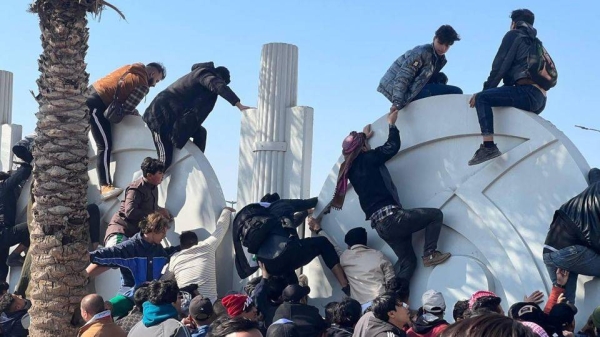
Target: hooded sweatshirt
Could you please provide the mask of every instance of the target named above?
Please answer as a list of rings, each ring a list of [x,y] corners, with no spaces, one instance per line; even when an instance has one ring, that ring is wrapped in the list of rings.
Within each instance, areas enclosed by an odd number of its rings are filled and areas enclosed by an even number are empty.
[[[427,313],[423,315],[418,317],[416,321],[411,328],[407,331],[406,335],[409,337],[436,337],[440,335],[446,328],[448,324],[445,320],[438,317],[432,314]]]

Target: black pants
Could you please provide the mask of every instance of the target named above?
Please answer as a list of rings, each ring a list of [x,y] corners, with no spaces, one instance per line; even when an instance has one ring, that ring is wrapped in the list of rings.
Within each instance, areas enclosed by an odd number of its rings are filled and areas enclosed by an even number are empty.
[[[304,266],[311,262],[314,258],[320,255],[329,269],[332,269],[340,260],[331,242],[326,237],[312,237],[301,239],[293,239],[289,241],[283,253],[274,259],[258,259],[263,263],[270,274],[286,276],[288,283],[297,283],[297,277],[295,282],[290,279],[295,270]]]
[[[165,167],[165,172],[169,166],[170,166],[172,162],[174,149],[175,147],[168,133],[162,131],[159,133],[152,131],[152,136],[157,152],[158,159],[164,163]],[[205,151],[207,136],[207,131],[203,126],[199,126],[198,130],[192,135],[193,143],[203,152]]]
[[[87,98],[86,103],[90,111],[90,123],[92,135],[97,147],[97,173],[99,182],[101,186],[112,184],[112,179],[110,173],[110,159],[112,148],[112,135],[111,124],[104,116],[104,112],[107,108],[93,87],[90,87]]]
[[[416,268],[416,258],[412,242],[412,234],[425,228],[424,255],[428,255],[436,250],[438,240],[443,222],[443,214],[439,209],[433,208],[417,208],[415,209],[398,209],[392,214],[382,220],[372,224],[379,235],[392,249],[398,258],[394,266],[396,277],[403,278],[410,280]]]
[[[22,223],[11,227],[5,227],[0,230],[0,279],[5,280],[8,275],[8,267],[6,263],[9,253],[9,249],[13,246],[21,243],[28,247],[30,244],[30,240],[28,228],[26,223]]]

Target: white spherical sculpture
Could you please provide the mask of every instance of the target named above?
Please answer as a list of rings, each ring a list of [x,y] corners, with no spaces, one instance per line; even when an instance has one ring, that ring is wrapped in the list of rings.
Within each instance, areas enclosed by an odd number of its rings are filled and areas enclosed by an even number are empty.
[[[183,231],[195,231],[200,240],[206,239],[214,231],[218,217],[226,202],[217,177],[206,157],[195,145],[190,142],[181,150],[175,151],[172,163],[166,173],[163,181],[159,188],[159,205],[167,208],[175,218],[165,240],[171,245],[179,244],[178,235]],[[125,189],[130,182],[142,176],[140,165],[144,157],[158,158],[150,132],[140,118],[131,116],[112,127],[113,143],[111,171],[114,185]],[[95,143],[91,140],[89,171],[90,181],[88,191],[89,202],[98,204],[102,216],[101,241],[105,232],[106,225],[118,209],[124,193],[117,198],[101,202],[96,171]],[[231,273],[233,266],[231,255],[232,246],[229,240],[224,239],[217,253],[217,265],[219,265],[217,280],[222,286],[218,293],[226,293],[232,283]],[[106,298],[114,296],[120,285],[120,274],[118,270],[111,270],[97,277],[95,283],[97,292]]]
[[[476,166],[468,166],[467,162],[481,143],[480,131],[476,111],[468,107],[468,95],[450,95],[430,98],[413,102],[400,112],[397,123],[402,141],[400,152],[386,164],[399,192],[400,200],[405,208],[430,207],[440,208],[444,214],[444,224],[438,244],[439,250],[451,252],[453,256],[445,264],[425,269],[420,261],[411,282],[411,306],[416,309],[421,305],[421,296],[428,288],[443,292],[447,304],[446,319],[452,322],[452,307],[457,300],[466,299],[475,291],[484,289],[496,292],[503,300],[504,309],[535,290],[550,291],[551,285],[542,257],[543,242],[554,212],[563,203],[583,190],[587,185],[585,178],[589,169],[588,164],[570,141],[550,123],[537,115],[512,108],[494,108],[496,142],[503,156]],[[322,228],[344,249],[344,235],[349,229],[359,226],[367,228],[369,246],[382,251],[394,263],[397,257],[365,219],[354,190],[350,188],[342,211],[333,211],[322,219]],[[337,283],[329,271],[324,271],[320,260],[316,259],[302,271],[308,276],[312,291],[310,295],[322,304],[342,297]],[[339,166],[344,159],[340,156],[327,179],[319,196],[318,212],[333,197]],[[387,118],[383,116],[373,123],[374,137],[369,141],[372,147],[382,145],[388,137]],[[413,244],[417,257],[423,254],[423,233],[413,234]],[[579,286],[578,306],[583,306],[583,287]],[[361,130],[363,126],[357,125],[355,130]]]

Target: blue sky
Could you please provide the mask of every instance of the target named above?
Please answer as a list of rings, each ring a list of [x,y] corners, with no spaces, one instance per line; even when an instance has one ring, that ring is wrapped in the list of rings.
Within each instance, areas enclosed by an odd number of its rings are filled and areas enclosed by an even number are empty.
[[[270,42],[292,43],[299,47],[299,104],[315,108],[312,182],[312,193],[316,195],[339,154],[341,141],[347,133],[377,119],[389,109],[389,103],[375,89],[379,80],[394,59],[414,46],[430,42],[434,32],[441,24],[451,24],[462,37],[447,53],[449,62],[444,69],[452,84],[460,86],[466,94],[479,91],[489,72],[492,60],[503,36],[509,28],[511,10],[525,6],[535,12],[538,35],[551,54],[559,70],[559,83],[549,94],[547,106],[542,116],[552,122],[572,140],[592,166],[600,166],[600,134],[575,128],[576,124],[600,129],[597,86],[598,78],[599,29],[596,23],[600,5],[597,1],[550,2],[500,1],[444,1],[430,0],[426,2],[309,0],[297,1],[112,0],[127,15],[127,21],[120,20],[115,12],[107,9],[100,21],[90,18],[89,48],[86,60],[91,82],[120,66],[135,62],[163,61],[168,70],[168,77],[153,90],[139,107],[142,112],[157,93],[188,71],[193,63],[207,61],[227,66],[232,74],[232,87],[244,104],[255,106],[257,101],[261,46]],[[37,105],[28,90],[38,91],[35,81],[39,76],[37,62],[41,50],[37,17],[26,12],[28,1],[0,0],[0,69],[12,71],[14,75],[13,122],[24,126],[24,135],[34,131]],[[209,134],[206,154],[217,174],[228,201],[236,197],[240,113],[221,99],[205,124]]]

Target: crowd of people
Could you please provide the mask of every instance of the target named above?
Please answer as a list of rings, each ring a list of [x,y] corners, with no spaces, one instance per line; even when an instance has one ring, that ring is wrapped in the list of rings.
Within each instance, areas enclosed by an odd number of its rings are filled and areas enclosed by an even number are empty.
[[[97,146],[97,173],[103,201],[123,194],[120,206],[109,222],[102,242],[100,238],[100,215],[97,205],[89,205],[91,246],[87,274],[92,279],[112,268],[121,269],[120,290],[108,299],[92,292],[81,300],[80,311],[74,314],[72,323],[80,327],[79,336],[174,336],[215,337],[300,336],[304,337],[479,336],[597,336],[600,325],[600,307],[593,311],[581,332],[575,332],[575,293],[578,274],[600,276],[600,169],[589,171],[589,187],[555,211],[542,256],[554,285],[543,309],[544,294],[538,290],[504,312],[501,297],[484,288],[453,304],[452,323],[445,320],[447,305],[441,292],[431,288],[422,295],[420,303],[409,304],[410,282],[419,262],[412,245],[412,233],[425,230],[422,265],[429,268],[448,261],[452,254],[436,249],[445,217],[440,209],[429,208],[404,209],[386,164],[401,149],[400,134],[396,124],[399,111],[415,100],[438,95],[463,93],[459,87],[447,85],[448,79],[441,70],[447,62],[445,54],[460,37],[450,25],[443,25],[436,31],[432,42],[409,50],[392,64],[377,88],[390,102],[388,140],[374,149],[369,142],[373,134],[370,125],[345,137],[342,146],[344,160],[339,171],[334,197],[320,214],[312,214],[318,199],[283,199],[275,192],[239,210],[223,208],[212,235],[201,241],[193,231],[180,233],[179,246],[162,246],[173,219],[169,211],[158,205],[158,187],[171,163],[175,148],[181,149],[190,139],[201,151],[205,151],[207,132],[203,125],[220,95],[241,111],[248,109],[228,86],[231,77],[226,67],[215,67],[212,62],[195,64],[189,72],[157,95],[141,117],[150,129],[159,159],[146,157],[140,165],[142,176],[123,189],[113,185],[110,170],[112,139],[111,125],[120,122],[124,115],[140,115],[135,108],[151,88],[166,77],[166,68],[157,62],[124,66],[92,84],[87,95],[91,130]],[[506,33],[481,92],[472,96],[469,105],[477,110],[483,142],[467,165],[477,165],[501,155],[494,141],[493,107],[511,106],[538,114],[545,108],[547,91],[556,84],[556,68],[535,34],[533,13],[526,9],[512,11],[510,31]],[[6,279],[9,266],[22,265],[29,242],[28,224],[16,224],[16,200],[32,169],[31,138],[14,146],[13,151],[21,161],[18,171],[0,174],[0,276]],[[341,210],[351,182],[367,221],[396,254],[393,262],[381,252],[367,246],[367,230],[361,226],[350,230],[344,236],[345,249],[337,246],[321,226],[321,219],[333,210]],[[27,336],[29,302],[25,297],[29,277],[26,265],[14,295],[6,282],[0,282],[0,322],[4,336]],[[321,309],[311,305],[308,279],[296,271],[319,256],[335,277],[345,295]],[[231,290],[222,298],[217,291],[215,252],[231,226],[236,270],[241,279],[248,279],[242,291]],[[301,239],[296,228],[305,222],[313,235]],[[19,245],[9,256],[9,247]]]

